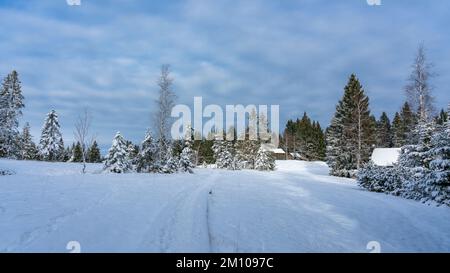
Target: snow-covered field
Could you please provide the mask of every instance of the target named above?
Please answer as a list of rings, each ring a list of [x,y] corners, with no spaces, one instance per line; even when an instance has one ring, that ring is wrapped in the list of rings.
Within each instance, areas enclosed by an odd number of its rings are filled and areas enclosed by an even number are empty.
[[[101,165],[91,164],[88,168],[89,174],[80,174],[80,165],[68,163],[53,163],[0,160],[0,168],[14,170],[17,174],[9,176],[0,176],[0,252],[68,252],[65,247],[69,241],[79,241],[82,252],[330,252],[368,252],[366,246],[369,241],[379,241],[382,252],[450,252],[450,209],[446,207],[434,207],[396,197],[364,191],[357,187],[354,180],[330,177],[325,164],[294,161],[277,161],[277,171],[268,173],[253,171],[231,171],[211,169],[196,169],[194,175],[186,174],[163,175],[153,174],[100,174]]]

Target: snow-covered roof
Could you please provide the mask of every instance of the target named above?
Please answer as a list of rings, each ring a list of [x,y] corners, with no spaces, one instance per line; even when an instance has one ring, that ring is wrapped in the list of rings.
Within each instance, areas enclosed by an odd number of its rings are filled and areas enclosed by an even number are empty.
[[[398,158],[400,154],[401,149],[399,148],[375,148],[373,152],[371,158],[375,165],[380,166],[391,166],[398,161]]]
[[[261,144],[261,146],[263,150],[277,154],[283,154],[285,153],[283,149],[275,147],[275,145],[271,144]]]

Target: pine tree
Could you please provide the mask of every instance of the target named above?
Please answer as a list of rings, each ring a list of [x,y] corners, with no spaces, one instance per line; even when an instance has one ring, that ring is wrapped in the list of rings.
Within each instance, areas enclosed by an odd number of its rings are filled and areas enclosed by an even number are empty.
[[[418,137],[415,133],[415,129],[417,125],[418,121],[416,114],[414,113],[407,102],[406,101],[401,110],[401,111],[400,115],[402,120],[403,126],[403,138],[402,142],[405,143],[402,145],[411,144],[416,144],[418,141]]]
[[[297,142],[296,141],[297,129],[297,125],[299,121],[296,122],[292,120],[288,120],[288,121],[285,128],[284,134],[284,138],[281,143],[284,143],[284,148],[286,152],[298,152]]]
[[[39,146],[39,154],[42,160],[51,161],[55,161],[62,160],[64,150],[64,146],[62,136],[60,132],[60,127],[57,114],[55,110],[53,110],[49,113],[48,113],[43,126]]]
[[[403,124],[402,120],[399,113],[397,112],[396,111],[392,124],[392,141],[393,147],[400,147],[404,145],[405,145],[404,133]]]
[[[65,157],[64,152],[65,152],[64,147],[64,142],[62,136],[59,140],[59,144],[58,145],[60,148],[57,155],[58,156],[57,159],[59,161],[63,161],[64,159],[64,155]]]
[[[119,173],[124,173],[132,171],[132,165],[129,159],[127,149],[127,145],[125,140],[118,131],[113,140],[111,148],[109,149],[107,157],[105,161],[104,170],[108,172]]]
[[[314,160],[312,159],[312,155],[314,152],[314,148],[312,136],[312,126],[311,119],[308,117],[306,112],[304,112],[304,114],[302,118],[298,123],[297,125],[296,140],[299,145],[298,146],[298,150],[303,157],[308,160]]]
[[[22,115],[22,109],[24,108],[23,97],[21,89],[21,83],[19,79],[17,71],[12,71],[4,80],[0,92],[0,157],[7,157],[16,158],[20,156],[20,138],[18,126],[19,126],[19,119]]]
[[[88,162],[93,163],[99,163],[103,160],[101,160],[101,155],[100,150],[96,141],[94,140],[91,146],[88,150]]]
[[[183,149],[180,155],[179,164],[179,170],[183,172],[186,172],[193,173],[193,168],[195,168],[195,166],[193,162],[194,160],[194,154],[192,148],[192,142],[190,138],[189,138],[185,140],[185,144]]]
[[[71,162],[72,157],[73,153],[73,147],[68,146],[64,149],[64,153],[62,161],[65,162]]]
[[[181,139],[177,140],[172,140],[172,152],[174,156],[178,157],[180,156],[182,151],[184,147],[184,141]]]
[[[83,158],[82,149],[80,142],[77,142],[75,146],[74,146],[72,159],[71,162],[82,162]]]
[[[368,97],[364,94],[364,90],[355,75],[352,74],[346,87],[343,98],[338,104],[336,108],[336,112],[333,118],[332,123],[328,131],[327,140],[327,160],[330,164],[331,170],[331,174],[342,176],[352,176],[355,170],[360,168],[364,162],[368,161],[370,156],[374,139],[374,124],[373,119],[370,114]]]
[[[207,139],[203,138],[200,142],[200,146],[198,150],[198,152],[199,162],[200,162],[208,164],[213,164],[214,162],[214,153],[212,149],[213,144],[213,140],[211,139]]]
[[[158,169],[155,164],[156,163],[158,147],[154,141],[151,133],[150,130],[148,130],[143,141],[142,141],[139,154],[138,153],[137,166],[136,168],[138,172],[156,172],[159,170]]]
[[[390,120],[385,112],[383,112],[380,118],[377,122],[376,135],[376,143],[377,147],[386,148],[392,147],[392,136]]]
[[[319,139],[318,138],[319,148],[318,150],[319,154],[319,159],[320,161],[324,161],[326,157],[326,144],[325,133],[323,129],[321,127],[319,123],[318,122]]]
[[[30,132],[30,126],[28,122],[27,122],[24,127],[21,136],[20,158],[24,160],[33,160],[37,158],[37,148],[35,144],[32,139],[32,136]]]
[[[265,151],[261,146],[258,150],[255,162],[255,169],[261,171],[271,171],[275,169],[275,161],[274,159],[269,152]]]
[[[313,144],[313,149],[311,155],[311,160],[316,160],[321,161],[325,159],[326,151],[325,135],[321,127],[319,122],[313,122],[312,133],[312,138],[311,140]]]
[[[174,173],[178,171],[178,165],[179,161],[178,157],[173,154],[173,147],[169,147],[169,149],[167,153],[166,154],[166,159],[160,170],[160,172],[169,174],[170,173]]]
[[[445,109],[441,109],[440,113],[439,114],[436,118],[435,121],[436,119],[436,124],[441,126],[446,124],[447,120],[448,122],[449,117],[448,113],[443,110]]]

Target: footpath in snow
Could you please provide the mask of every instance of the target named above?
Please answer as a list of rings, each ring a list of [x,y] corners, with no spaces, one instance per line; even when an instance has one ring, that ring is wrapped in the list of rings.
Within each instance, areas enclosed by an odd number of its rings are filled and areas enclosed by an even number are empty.
[[[88,174],[80,174],[81,166],[73,163],[53,163],[0,160],[0,167],[16,171],[16,175],[0,176],[0,252],[68,252],[66,246],[69,241],[79,241],[82,252],[369,252],[366,248],[369,241],[379,241],[382,252],[450,252],[450,208],[429,206],[417,202],[383,194],[368,192],[359,188],[353,180],[328,176],[328,167],[321,162],[277,161],[277,170],[273,172],[243,171],[231,171],[211,169],[196,169],[194,174],[101,174],[101,164],[88,165]]]

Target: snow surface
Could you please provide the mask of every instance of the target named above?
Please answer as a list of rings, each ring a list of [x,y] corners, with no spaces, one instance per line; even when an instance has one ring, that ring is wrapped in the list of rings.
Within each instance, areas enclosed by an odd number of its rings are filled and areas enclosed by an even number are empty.
[[[322,162],[277,161],[277,171],[271,172],[218,170],[214,169],[195,169],[195,174],[109,174],[101,173],[102,164],[88,164],[88,174],[81,174],[81,165],[74,163],[53,163],[0,160],[0,168],[14,170],[16,175],[0,176],[0,252],[68,252],[65,247],[69,241],[79,241],[82,252],[356,252],[370,252],[365,248],[370,241],[379,241],[382,252],[450,252],[450,208],[429,206],[417,202],[383,194],[368,192],[359,188],[354,180],[328,176],[328,167]]]
[[[380,166],[391,166],[395,163],[399,161],[398,160],[401,150],[400,148],[375,148],[373,152],[371,158],[375,165]]]

